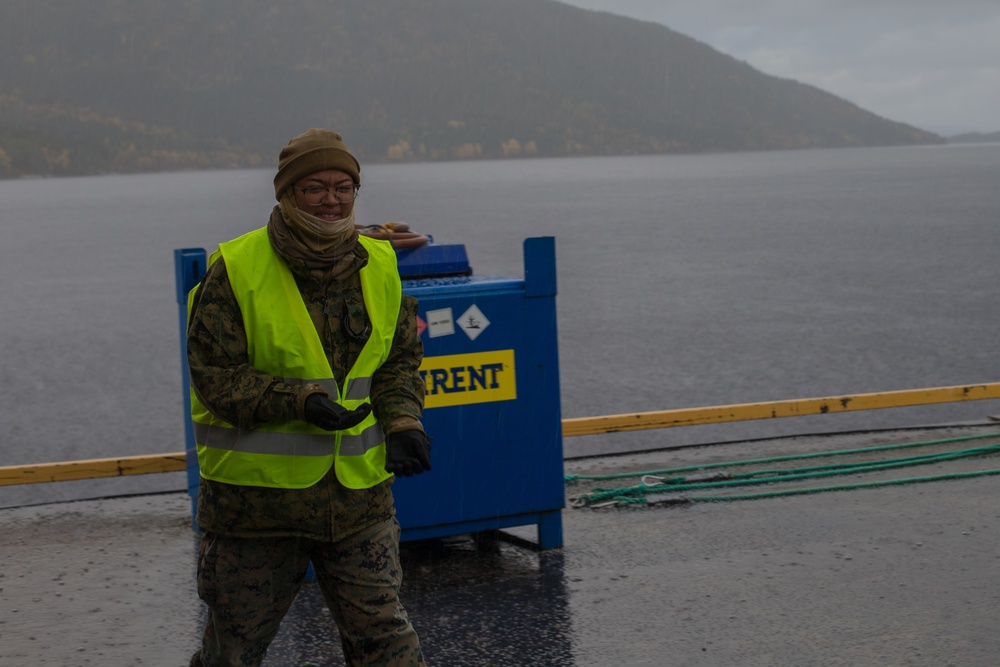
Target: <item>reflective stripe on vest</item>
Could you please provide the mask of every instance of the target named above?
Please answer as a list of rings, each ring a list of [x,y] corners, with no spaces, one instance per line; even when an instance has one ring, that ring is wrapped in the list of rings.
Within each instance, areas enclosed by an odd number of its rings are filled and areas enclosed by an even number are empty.
[[[330,456],[332,443],[329,434],[247,431],[195,422],[194,427],[196,442],[208,448],[253,454],[262,454],[292,456]],[[376,422],[357,435],[343,435],[341,439],[340,456],[359,456],[380,445],[384,440],[384,434],[380,424]]]
[[[347,400],[362,400],[367,399],[370,394],[372,379],[371,377],[358,377],[349,379],[347,385],[344,397]]]
[[[291,384],[320,383],[335,402],[350,410],[369,400],[373,374],[389,355],[400,307],[401,289],[394,252],[389,243],[359,236],[370,257],[360,274],[364,302],[372,327],[371,335],[345,380],[345,392],[339,391],[322,344],[288,267],[274,252],[263,228],[219,247],[244,320],[250,364],[261,371],[274,375]],[[201,474],[206,478],[227,483],[302,489],[318,482],[334,464],[339,481],[349,488],[368,488],[386,479],[384,433],[372,413],[356,427],[332,433],[298,420],[280,424],[266,424],[252,431],[238,429],[214,416],[202,405],[192,389],[192,410]]]

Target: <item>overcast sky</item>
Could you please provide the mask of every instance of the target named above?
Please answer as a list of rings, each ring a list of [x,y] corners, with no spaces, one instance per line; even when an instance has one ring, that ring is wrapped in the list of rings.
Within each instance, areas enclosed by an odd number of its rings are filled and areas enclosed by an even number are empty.
[[[661,24],[703,42],[766,73],[811,84],[881,116],[945,135],[971,131],[1000,132],[1000,0],[559,0],[581,8],[600,10]]]

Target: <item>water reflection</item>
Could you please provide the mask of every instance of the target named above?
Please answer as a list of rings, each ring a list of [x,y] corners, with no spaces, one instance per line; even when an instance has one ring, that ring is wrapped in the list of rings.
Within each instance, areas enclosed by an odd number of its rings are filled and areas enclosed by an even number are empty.
[[[428,664],[458,667],[502,664],[572,666],[568,606],[562,551],[537,552],[496,533],[484,533],[441,539],[407,542],[401,546],[404,571],[403,601],[420,636]],[[286,617],[264,665],[344,665],[343,656],[333,623],[317,584],[306,584]]]

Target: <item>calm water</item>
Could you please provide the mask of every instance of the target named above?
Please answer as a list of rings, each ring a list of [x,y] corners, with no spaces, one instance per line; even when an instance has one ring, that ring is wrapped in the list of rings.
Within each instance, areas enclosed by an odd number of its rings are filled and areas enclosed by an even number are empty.
[[[1000,145],[521,161],[366,167],[358,217],[366,224],[400,220],[444,243],[465,243],[476,274],[522,276],[522,238],[541,235],[557,236],[562,410],[568,417],[998,381],[1000,377]],[[208,247],[263,224],[273,203],[270,170],[0,182],[0,351],[0,465],[181,451],[183,447],[178,318],[173,273],[174,248]],[[1000,414],[1000,401],[566,439],[566,455],[785,434],[972,420]],[[109,494],[185,488],[183,474],[0,489],[0,506]]]

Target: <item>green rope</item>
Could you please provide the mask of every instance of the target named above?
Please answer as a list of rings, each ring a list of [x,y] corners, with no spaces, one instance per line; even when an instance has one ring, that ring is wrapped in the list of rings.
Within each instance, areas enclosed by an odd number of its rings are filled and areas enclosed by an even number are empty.
[[[706,496],[689,499],[693,502],[722,502],[740,500],[751,500],[793,495],[802,495],[832,491],[850,490],[926,482],[973,478],[1000,474],[1000,468],[990,470],[976,471],[942,474],[923,477],[869,482],[846,485],[840,485],[802,489],[795,489],[752,494],[748,494],[725,496]]]
[[[819,477],[898,468],[914,465],[920,465],[956,459],[990,455],[1000,451],[1000,444],[983,447],[937,454],[930,454],[876,462],[843,463],[791,470],[767,470],[748,473],[732,476],[748,479],[764,477],[760,482],[767,483],[774,477],[783,477],[790,479],[809,477]]]
[[[651,471],[600,475],[565,475],[565,483],[574,483],[578,481],[596,481],[621,479],[651,475],[656,475],[703,470],[725,467],[733,467],[825,457],[859,454],[938,445],[980,439],[1000,437],[999,433],[992,434],[967,436],[927,441],[879,446],[864,448],[780,456],[767,458],[696,465]]]
[[[725,496],[707,496],[694,498],[664,495],[699,489],[718,489],[736,486],[747,486],[866,473],[995,454],[1000,452],[1000,444],[970,449],[871,462],[850,462],[804,468],[754,471],[727,475],[722,480],[690,481],[683,477],[666,480],[658,480],[656,484],[641,483],[634,486],[608,489],[595,487],[590,494],[581,494],[570,499],[574,507],[594,506],[712,502],[775,497],[779,496],[920,482],[1000,473],[1000,471],[987,471],[844,485]],[[604,479],[618,479],[630,477],[656,478],[657,473],[702,470],[708,467],[735,466],[810,458],[814,458],[817,454],[806,454],[702,466],[694,466],[649,472],[630,473],[593,477]],[[973,436],[899,445],[821,453],[821,457],[943,444],[985,438],[1000,437],[1000,433],[982,436]],[[645,497],[655,494],[664,496],[664,500],[652,501]]]

